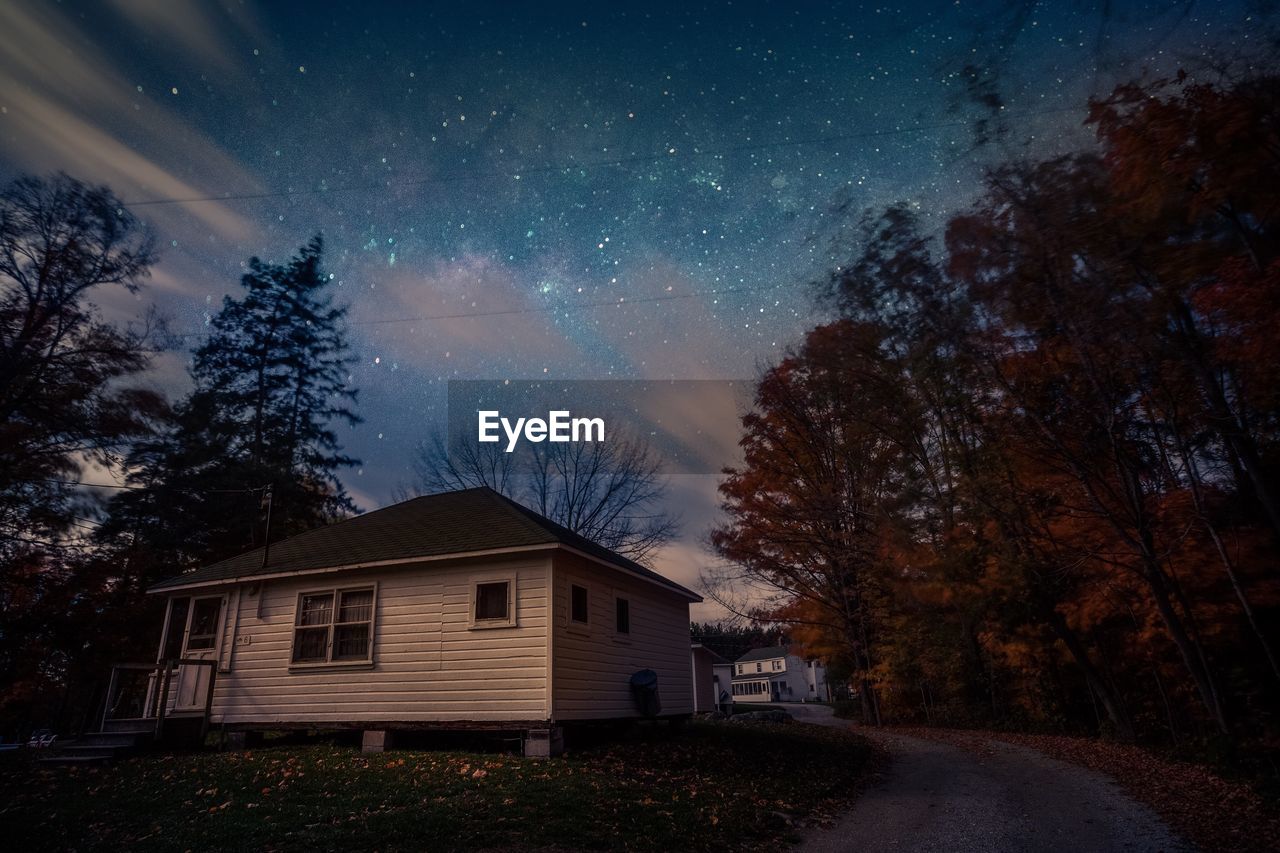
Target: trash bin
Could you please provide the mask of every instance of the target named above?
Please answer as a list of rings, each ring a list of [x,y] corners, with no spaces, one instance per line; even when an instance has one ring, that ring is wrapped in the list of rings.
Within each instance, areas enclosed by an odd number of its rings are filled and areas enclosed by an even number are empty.
[[[656,673],[652,670],[646,669],[636,672],[631,676],[630,685],[634,701],[639,712],[646,717],[655,717],[661,712],[661,707],[658,692],[658,682]]]

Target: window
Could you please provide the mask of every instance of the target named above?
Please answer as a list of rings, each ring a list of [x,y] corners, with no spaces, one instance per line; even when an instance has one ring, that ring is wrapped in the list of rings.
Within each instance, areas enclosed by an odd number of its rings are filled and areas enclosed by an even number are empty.
[[[296,664],[351,663],[371,662],[374,606],[374,587],[305,593],[300,595],[295,623],[292,662]]]
[[[629,600],[624,598],[618,598],[615,600],[616,606],[616,632],[620,634],[630,634],[630,611]]]
[[[737,667],[737,674],[741,675],[744,674],[744,665],[742,664],[738,664]]]
[[[504,577],[482,577],[473,581],[470,628],[475,629],[511,627],[516,626],[516,611],[515,602],[516,580],[515,575]]]
[[[190,627],[186,644],[186,650],[208,650],[214,648],[221,603],[221,597],[196,599],[193,606]]]
[[[572,622],[587,625],[589,617],[588,592],[586,587],[573,584],[571,588],[570,618]]]
[[[505,581],[500,582],[480,583],[476,585],[475,604],[475,617],[476,621],[489,620],[508,620],[508,597],[509,583]]]
[[[756,668],[755,670],[757,673],[762,672],[762,663],[758,662],[756,664]]]
[[[364,660],[368,658],[371,641],[371,631],[373,600],[373,589],[347,591],[339,593],[340,606],[334,629],[334,644],[333,659],[337,661]]]
[[[782,660],[775,660],[771,662],[773,671],[781,671],[783,667]]]
[[[167,628],[163,644],[162,659],[176,659],[182,656],[183,639],[191,600],[187,597],[179,597],[171,600]]]

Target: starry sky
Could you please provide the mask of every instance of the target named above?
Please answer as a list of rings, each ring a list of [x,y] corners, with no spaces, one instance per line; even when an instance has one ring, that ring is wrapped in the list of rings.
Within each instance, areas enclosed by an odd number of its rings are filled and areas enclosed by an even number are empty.
[[[995,157],[1040,156],[1088,144],[1084,100],[1122,80],[1248,49],[1270,17],[1267,3],[947,0],[904,3],[352,3],[142,0],[38,2],[0,2],[0,178],[60,170],[110,187],[155,230],[161,258],[139,296],[100,293],[104,313],[123,322],[155,303],[184,344],[194,344],[251,256],[283,261],[315,232],[323,233],[337,295],[349,305],[362,424],[341,433],[348,451],[363,461],[342,480],[365,509],[389,503],[397,486],[409,482],[411,450],[442,417],[449,379],[751,379],[821,318],[811,284],[839,261],[830,248],[848,222],[832,212],[904,201],[935,223],[973,198],[983,167]],[[674,479],[671,508],[685,516],[683,537],[660,556],[656,567],[682,582],[695,583],[707,526],[715,520],[714,476]],[[148,380],[174,396],[185,392],[185,351],[159,356]],[[996,94],[1002,107],[995,119],[975,102],[974,94]],[[728,412],[721,420],[729,448],[737,426]]]

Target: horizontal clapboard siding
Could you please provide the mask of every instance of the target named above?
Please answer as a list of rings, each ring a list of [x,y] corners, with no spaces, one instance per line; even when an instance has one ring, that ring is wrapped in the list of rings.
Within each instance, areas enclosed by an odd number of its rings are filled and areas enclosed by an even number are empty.
[[[680,595],[564,552],[558,552],[553,559],[553,716],[557,721],[600,719],[638,716],[629,685],[631,674],[649,668],[657,672],[662,715],[693,713],[688,600]],[[585,585],[589,591],[589,622],[586,630],[570,624],[570,585]],[[630,600],[630,635],[624,637],[616,633],[615,595]]]
[[[213,707],[213,723],[323,723],[535,720],[547,718],[548,576],[550,557],[525,556],[505,560],[429,563],[386,570],[269,581],[254,595],[250,584],[229,595],[221,662],[230,670],[218,674]],[[297,594],[332,586],[347,587],[377,583],[372,669],[289,669]],[[515,577],[517,626],[476,630],[469,627],[473,581]]]

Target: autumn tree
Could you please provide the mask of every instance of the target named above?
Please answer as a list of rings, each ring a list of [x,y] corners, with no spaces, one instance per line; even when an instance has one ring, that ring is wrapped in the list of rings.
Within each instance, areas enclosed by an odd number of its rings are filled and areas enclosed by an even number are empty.
[[[52,546],[86,509],[74,485],[90,461],[108,467],[118,462],[132,440],[146,434],[160,401],[156,393],[129,383],[148,366],[155,322],[148,317],[129,327],[106,321],[93,300],[117,291],[124,294],[138,293],[154,259],[149,231],[106,188],[89,186],[63,175],[48,178],[22,177],[0,190],[0,561],[32,549]]]
[[[743,418],[743,464],[726,470],[720,489],[728,521],[711,532],[711,543],[726,564],[705,579],[712,594],[729,607],[746,606],[733,598],[748,589],[755,593],[757,613],[814,625],[835,636],[848,653],[867,721],[879,723],[881,716],[874,684],[880,612],[884,604],[888,566],[884,554],[918,481],[900,436],[913,432],[899,425],[914,409],[903,397],[900,369],[886,349],[883,328],[842,320],[811,331],[802,347],[766,373],[758,385],[754,409]]]
[[[97,513],[97,500],[77,485],[87,469],[116,467],[136,441],[147,435],[163,407],[158,394],[139,385],[160,329],[150,313],[126,325],[108,321],[96,302],[139,292],[154,258],[150,233],[107,188],[87,185],[62,174],[48,178],[20,177],[0,191],[0,626],[0,722],[26,724],[55,707],[96,628],[98,615],[115,590],[116,574],[90,562],[88,543]]]
[[[1280,594],[1275,575],[1276,384],[1277,184],[1276,85],[1264,78],[1210,85],[1181,79],[1119,89],[1093,106],[1100,151],[993,167],[976,202],[946,222],[943,248],[904,205],[866,215],[853,229],[833,274],[822,282],[823,304],[843,318],[812,330],[801,349],[767,372],[744,430],[745,466],[728,473],[722,489],[730,520],[712,540],[733,568],[720,575],[755,590],[756,615],[776,619],[804,644],[834,658],[849,654],[866,682],[879,687],[881,710],[896,716],[1027,725],[1092,725],[1125,739],[1163,730],[1174,741],[1206,734],[1229,738],[1265,725],[1280,684],[1272,625]],[[862,527],[823,491],[865,480],[868,459],[884,466]],[[837,616],[846,591],[830,581],[854,573],[871,582],[865,642]],[[879,443],[848,441],[869,428]],[[835,536],[856,529],[855,546]]]
[[[1254,502],[1276,535],[1280,537],[1280,490],[1275,481],[1276,414],[1274,386],[1266,375],[1280,360],[1274,335],[1252,333],[1274,313],[1275,266],[1280,255],[1280,95],[1280,79],[1264,75],[1223,84],[1197,81],[1181,75],[1146,86],[1126,85],[1092,104],[1090,120],[1097,128],[1117,212],[1131,220],[1130,234],[1139,235],[1130,254],[1141,281],[1166,321],[1173,352],[1191,371],[1199,387],[1205,420],[1226,447],[1240,494]],[[1246,304],[1256,304],[1261,313],[1240,314]]]

